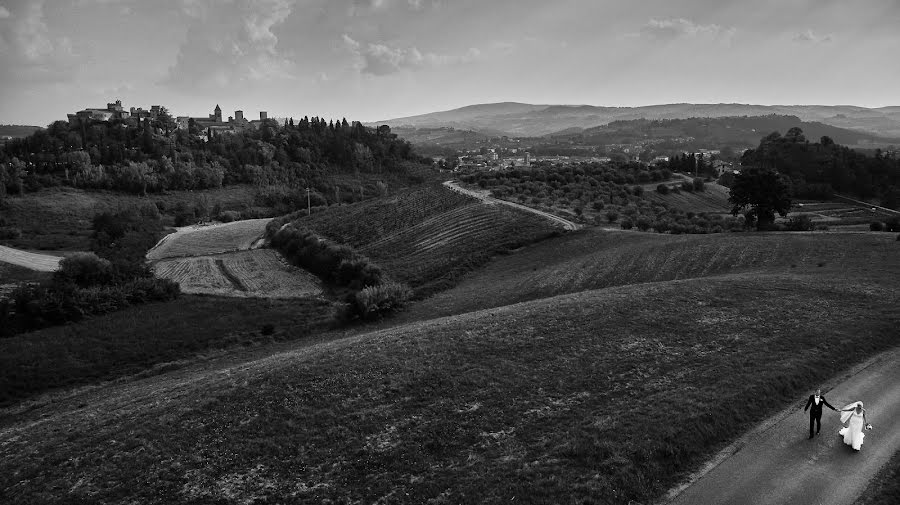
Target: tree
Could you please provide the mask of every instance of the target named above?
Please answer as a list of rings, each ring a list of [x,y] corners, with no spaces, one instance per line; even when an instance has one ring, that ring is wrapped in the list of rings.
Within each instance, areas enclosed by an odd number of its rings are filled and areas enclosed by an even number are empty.
[[[171,131],[176,128],[176,121],[171,115],[166,107],[160,107],[159,111],[157,115],[156,123],[156,127],[164,131],[165,136],[168,137]]]
[[[782,217],[786,216],[791,207],[790,186],[786,178],[774,170],[766,168],[748,167],[735,176],[734,181],[730,189],[729,201],[732,205],[731,213],[735,216],[749,206],[749,211],[744,215],[756,220],[758,231],[774,223],[776,211]]]

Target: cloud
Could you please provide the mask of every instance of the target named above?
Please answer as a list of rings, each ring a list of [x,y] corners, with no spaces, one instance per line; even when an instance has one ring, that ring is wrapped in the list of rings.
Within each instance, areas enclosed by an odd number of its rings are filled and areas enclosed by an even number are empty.
[[[467,52],[461,55],[442,55],[429,52],[423,53],[416,47],[395,47],[382,43],[371,43],[363,44],[344,34],[342,38],[346,47],[354,54],[357,60],[356,67],[360,72],[378,76],[390,75],[405,70],[413,70],[427,68],[433,68],[451,65],[468,63],[477,60],[481,57],[481,52],[476,48],[469,48]]]
[[[175,63],[162,83],[175,88],[200,91],[208,87],[221,89],[234,85],[245,84],[292,76],[294,65],[278,48],[278,38],[273,31],[274,27],[283,22],[292,12],[294,0],[247,0],[243,1],[185,0],[182,5],[183,12],[191,18],[185,42],[181,46]]]
[[[823,35],[816,35],[810,28],[804,32],[800,32],[795,34],[792,38],[793,42],[804,43],[825,43],[833,41],[833,37],[831,34]]]
[[[43,8],[44,4],[43,0],[30,0],[10,3],[8,7],[0,7],[0,67],[8,69],[15,68],[16,72],[3,72],[4,80],[33,81],[58,81],[67,79],[69,72],[78,62],[71,40],[66,37],[52,37],[45,20]]]
[[[699,38],[721,40],[729,43],[736,31],[734,27],[725,27],[715,24],[703,25],[684,18],[652,19],[640,29],[639,35],[644,38],[669,41],[681,38],[695,39]]]

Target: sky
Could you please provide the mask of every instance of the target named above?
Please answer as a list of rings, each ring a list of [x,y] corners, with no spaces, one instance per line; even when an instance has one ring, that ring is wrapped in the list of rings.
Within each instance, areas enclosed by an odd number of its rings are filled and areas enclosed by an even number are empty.
[[[319,116],[368,122],[450,109],[473,104],[511,101],[528,103],[633,106],[667,103],[846,104],[873,107],[900,105],[900,0],[472,0],[0,0],[0,124],[46,125],[85,107],[102,107],[118,98],[126,108],[165,105],[174,115],[207,116],[218,103],[226,117],[241,109],[252,120],[263,110],[271,117]]]

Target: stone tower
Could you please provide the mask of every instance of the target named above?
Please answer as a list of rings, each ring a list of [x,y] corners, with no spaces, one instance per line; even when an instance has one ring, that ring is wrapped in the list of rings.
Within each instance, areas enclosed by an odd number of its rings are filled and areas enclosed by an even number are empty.
[[[215,121],[220,122],[222,122],[222,112],[220,106],[217,104],[214,110],[214,117]]]

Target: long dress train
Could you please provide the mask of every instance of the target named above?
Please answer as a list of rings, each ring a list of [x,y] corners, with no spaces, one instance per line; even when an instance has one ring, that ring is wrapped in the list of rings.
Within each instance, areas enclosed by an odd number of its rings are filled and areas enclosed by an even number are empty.
[[[864,421],[862,413],[857,414],[855,411],[850,414],[848,426],[843,428],[839,431],[839,435],[843,435],[843,442],[858,451],[861,447],[865,435],[863,431],[863,425]]]

